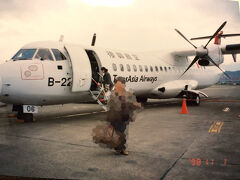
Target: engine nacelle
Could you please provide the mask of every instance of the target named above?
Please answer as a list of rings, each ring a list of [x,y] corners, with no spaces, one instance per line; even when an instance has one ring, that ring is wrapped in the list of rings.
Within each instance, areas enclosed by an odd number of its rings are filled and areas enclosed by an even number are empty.
[[[222,64],[224,61],[224,56],[222,54],[221,48],[217,45],[213,45],[208,48],[208,56],[218,65]],[[206,57],[203,56],[202,58],[201,56],[198,62],[199,65],[204,66],[215,66],[209,59],[206,55]]]
[[[201,66],[209,66],[210,62],[208,59],[201,58],[200,60],[199,58],[198,64]]]

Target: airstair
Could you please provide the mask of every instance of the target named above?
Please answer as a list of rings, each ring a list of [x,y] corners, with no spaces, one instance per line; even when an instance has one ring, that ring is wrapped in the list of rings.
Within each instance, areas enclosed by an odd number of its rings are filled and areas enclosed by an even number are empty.
[[[99,84],[97,81],[92,78],[93,81],[95,81],[93,82],[97,84],[99,90],[97,91],[93,91],[89,90],[93,99],[105,110],[103,111],[107,111],[108,110],[105,102],[107,101],[106,93],[104,89],[103,84]]]

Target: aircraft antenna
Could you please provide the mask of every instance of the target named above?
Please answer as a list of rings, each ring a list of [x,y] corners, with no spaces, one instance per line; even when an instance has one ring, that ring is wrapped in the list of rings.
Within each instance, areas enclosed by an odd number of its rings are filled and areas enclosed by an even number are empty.
[[[92,43],[91,46],[95,46],[96,40],[96,34],[95,32],[92,39]]]
[[[64,35],[61,35],[59,39],[59,42],[63,42],[64,38]]]

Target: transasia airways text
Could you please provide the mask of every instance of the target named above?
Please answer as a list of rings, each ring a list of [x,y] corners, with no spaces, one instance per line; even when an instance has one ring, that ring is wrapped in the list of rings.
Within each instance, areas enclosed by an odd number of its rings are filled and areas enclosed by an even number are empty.
[[[131,76],[125,77],[124,77],[126,82],[151,82],[153,83],[157,81],[158,79],[158,77],[150,77],[143,75],[141,77],[135,76],[137,75],[133,76],[129,75]],[[114,80],[117,80],[115,79],[119,76],[117,75],[112,75],[114,76]]]

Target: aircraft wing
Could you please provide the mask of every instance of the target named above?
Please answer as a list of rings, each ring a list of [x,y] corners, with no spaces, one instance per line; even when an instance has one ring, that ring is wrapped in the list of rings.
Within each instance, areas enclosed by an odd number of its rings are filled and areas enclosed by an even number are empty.
[[[196,50],[192,49],[194,50],[189,50],[175,51],[170,54],[174,55],[172,56],[181,57],[196,56]]]

